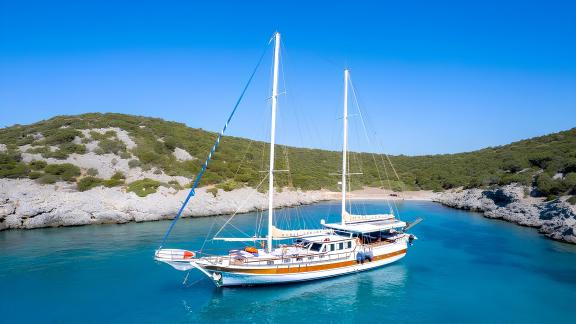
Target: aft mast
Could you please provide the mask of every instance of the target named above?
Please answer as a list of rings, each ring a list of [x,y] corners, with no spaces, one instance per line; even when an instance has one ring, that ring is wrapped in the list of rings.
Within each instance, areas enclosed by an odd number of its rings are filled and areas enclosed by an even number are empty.
[[[345,68],[344,73],[344,104],[343,127],[343,134],[342,165],[341,196],[341,222],[344,226],[345,223],[346,205],[347,174],[346,176],[347,170],[348,130],[348,88],[349,70]]]
[[[276,32],[275,35],[275,44],[274,55],[273,72],[272,101],[271,126],[270,152],[269,173],[269,179],[268,212],[268,227],[267,244],[266,248],[267,252],[272,252],[272,240],[273,218],[273,214],[274,210],[273,205],[274,183],[274,162],[275,156],[274,152],[275,140],[276,114],[277,107],[278,85],[279,54],[280,46],[280,33]]]

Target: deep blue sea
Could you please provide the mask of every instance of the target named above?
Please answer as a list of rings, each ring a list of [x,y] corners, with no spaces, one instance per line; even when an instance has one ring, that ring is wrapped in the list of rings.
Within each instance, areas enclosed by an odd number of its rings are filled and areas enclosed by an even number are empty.
[[[157,222],[0,232],[0,316],[3,323],[40,322],[153,322],[271,322],[276,323],[311,322],[365,322],[510,323],[563,323],[576,321],[576,246],[553,241],[540,236],[536,230],[485,218],[479,214],[451,209],[430,202],[404,202],[399,205],[402,219],[409,220],[421,217],[425,220],[411,231],[419,237],[402,261],[377,270],[325,280],[292,285],[245,288],[217,288],[197,272],[190,272],[187,283],[183,284],[185,274],[152,260],[153,253],[168,225],[167,221]],[[226,217],[180,220],[168,246],[195,249],[202,247],[207,232],[216,230]],[[304,223],[317,224],[320,218],[334,220],[339,204],[330,202],[279,212],[279,222],[298,227]],[[260,223],[258,214],[236,215],[230,234],[235,230],[248,232]],[[384,202],[371,201],[362,203],[367,211],[386,211]],[[233,246],[206,242],[205,250],[226,249]]]

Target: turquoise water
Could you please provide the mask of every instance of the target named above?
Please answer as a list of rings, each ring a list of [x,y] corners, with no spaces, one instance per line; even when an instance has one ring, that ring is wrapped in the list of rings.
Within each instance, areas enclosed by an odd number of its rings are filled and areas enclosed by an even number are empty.
[[[484,218],[477,214],[447,208],[434,203],[420,202],[406,202],[399,205],[404,219],[426,218],[411,231],[419,237],[404,259],[387,267],[363,273],[303,284],[252,288],[216,288],[198,273],[191,271],[187,284],[183,284],[184,274],[169,267],[152,261],[152,255],[168,223],[162,222],[0,232],[0,310],[3,322],[188,322],[211,321],[244,322],[353,322],[364,321],[441,322],[574,322],[576,314],[576,246],[555,242],[541,237],[535,230]],[[225,218],[183,219],[176,227],[171,246],[198,249],[215,221],[221,223]],[[314,206],[282,210],[280,222],[285,223],[292,219],[292,227],[298,227],[294,218],[314,225],[321,218],[334,220],[339,206],[335,203],[322,203]],[[233,226],[246,231],[258,224],[258,216],[254,214],[238,215]],[[366,211],[384,211],[384,202],[365,202]],[[226,249],[230,246],[207,243],[205,249]],[[288,218],[297,213],[302,217]]]

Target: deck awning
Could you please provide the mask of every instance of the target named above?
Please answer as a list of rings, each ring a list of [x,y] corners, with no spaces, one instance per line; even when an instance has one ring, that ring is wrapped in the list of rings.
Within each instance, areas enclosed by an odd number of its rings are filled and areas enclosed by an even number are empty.
[[[398,228],[403,228],[407,225],[406,222],[401,221],[396,219],[389,219],[387,220],[383,220],[363,222],[359,223],[345,224],[338,223],[324,224],[325,229],[326,228],[361,234],[382,231]]]

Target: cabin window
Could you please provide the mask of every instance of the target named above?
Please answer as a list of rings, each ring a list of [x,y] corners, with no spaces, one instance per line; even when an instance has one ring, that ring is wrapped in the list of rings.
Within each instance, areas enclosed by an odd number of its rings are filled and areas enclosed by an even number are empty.
[[[353,242],[349,241],[347,243],[347,248],[351,248],[352,247],[352,243]]]
[[[339,250],[345,249],[344,248],[344,243],[339,243]]]
[[[322,247],[322,244],[318,243],[312,243],[311,247],[310,248],[311,251],[314,251],[319,252]]]
[[[330,250],[333,251],[335,250],[335,244],[331,244],[330,246]]]

